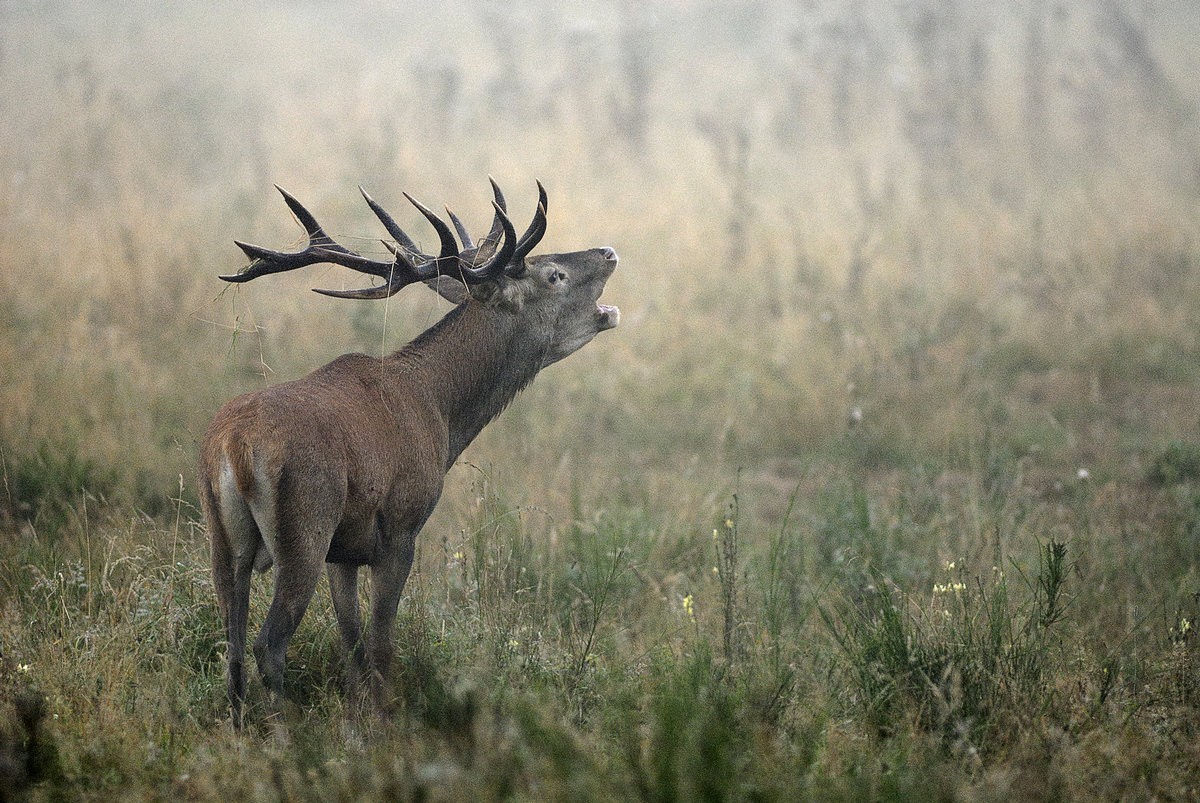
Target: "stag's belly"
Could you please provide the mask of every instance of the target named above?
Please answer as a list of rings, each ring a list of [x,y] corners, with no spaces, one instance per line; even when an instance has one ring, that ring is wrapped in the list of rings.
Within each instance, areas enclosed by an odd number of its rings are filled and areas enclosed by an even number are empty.
[[[342,518],[335,528],[325,558],[325,562],[361,566],[375,563],[380,557],[394,551],[398,544],[413,539],[435,507],[441,493],[442,476],[431,474],[420,482],[410,473],[397,479],[390,488],[382,493],[364,493],[352,483]]]
[[[378,553],[383,537],[383,528],[378,514],[363,520],[343,521],[334,534],[325,558],[325,562],[360,566],[370,564]]]

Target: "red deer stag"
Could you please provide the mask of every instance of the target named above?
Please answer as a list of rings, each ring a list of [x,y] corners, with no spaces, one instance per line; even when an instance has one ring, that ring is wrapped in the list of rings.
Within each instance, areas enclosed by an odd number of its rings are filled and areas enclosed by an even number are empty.
[[[251,574],[274,566],[274,596],[252,652],[271,697],[281,697],[286,649],[310,601],[324,564],[347,657],[347,686],[353,691],[365,674],[377,710],[384,711],[394,617],[414,556],[415,538],[440,498],[446,472],[475,437],[545,367],[569,355],[618,322],[620,310],[596,303],[619,258],[607,246],[573,253],[528,256],[546,230],[546,194],[539,181],[539,205],[528,231],[518,238],[507,215],[503,195],[493,181],[494,219],[489,235],[476,246],[459,219],[447,209],[464,247],[460,252],[451,228],[431,211],[405,194],[436,229],[441,244],[438,256],[426,255],[364,190],[363,197],[395,242],[384,241],[395,258],[387,262],[368,259],[336,243],[301,204],[281,189],[286,203],[307,231],[309,243],[303,252],[285,253],[237,242],[252,262],[241,273],[220,278],[235,283],[319,263],[330,263],[379,277],[385,283],[356,291],[316,290],[338,298],[374,299],[387,298],[409,284],[426,283],[457,306],[404,348],[381,359],[361,354],[346,354],[300,379],[251,392],[227,402],[210,423],[201,444],[200,483],[203,510],[211,537],[214,585],[228,640],[228,697],[235,726],[241,726],[246,685],[244,667]],[[357,586],[361,566],[370,566],[372,589],[369,635],[363,641]]]

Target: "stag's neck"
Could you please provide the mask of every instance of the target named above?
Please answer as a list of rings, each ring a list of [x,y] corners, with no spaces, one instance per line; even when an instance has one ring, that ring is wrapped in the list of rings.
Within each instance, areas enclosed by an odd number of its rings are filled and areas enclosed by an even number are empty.
[[[449,434],[448,468],[488,423],[498,416],[519,392],[529,384],[541,368],[542,356],[535,348],[516,315],[508,315],[492,310],[473,300],[468,300],[408,345],[387,359],[396,370],[395,379],[407,385],[415,380],[426,390],[447,423]]]

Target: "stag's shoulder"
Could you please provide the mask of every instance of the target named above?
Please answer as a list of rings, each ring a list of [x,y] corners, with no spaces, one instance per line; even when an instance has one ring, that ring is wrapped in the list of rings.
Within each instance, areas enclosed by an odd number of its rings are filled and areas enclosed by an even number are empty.
[[[353,374],[372,369],[378,371],[381,362],[380,358],[355,352],[343,354],[321,367],[313,371],[311,375],[332,374]]]

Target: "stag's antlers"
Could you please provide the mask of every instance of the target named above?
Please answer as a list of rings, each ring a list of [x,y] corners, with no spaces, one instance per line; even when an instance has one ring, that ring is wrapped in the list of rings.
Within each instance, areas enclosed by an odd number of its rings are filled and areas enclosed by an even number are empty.
[[[385,284],[363,289],[342,291],[314,288],[316,292],[339,298],[376,299],[390,296],[409,284],[431,280],[439,276],[449,276],[469,285],[495,280],[503,274],[517,279],[525,273],[524,260],[545,234],[547,197],[543,184],[538,181],[539,201],[532,223],[519,239],[506,213],[506,202],[498,185],[491,179],[495,215],[490,232],[477,246],[460,219],[447,207],[447,212],[464,246],[460,252],[451,228],[433,212],[405,192],[405,196],[429,221],[439,236],[440,250],[437,256],[425,254],[385,210],[360,187],[363,197],[395,242],[382,241],[395,257],[389,262],[366,258],[340,245],[327,234],[312,214],[289,193],[277,186],[285,201],[308,234],[308,246],[302,251],[290,253],[272,250],[239,241],[234,241],[252,261],[242,272],[219,277],[228,282],[246,282],[261,276],[321,263],[335,264],[382,278]]]

